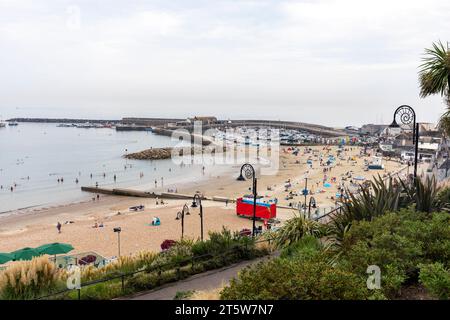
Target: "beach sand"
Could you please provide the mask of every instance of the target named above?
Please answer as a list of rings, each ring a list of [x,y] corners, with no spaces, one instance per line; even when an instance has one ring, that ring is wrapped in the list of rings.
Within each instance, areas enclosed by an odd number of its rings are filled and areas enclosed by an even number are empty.
[[[72,244],[75,249],[72,253],[93,251],[105,257],[117,256],[117,234],[112,231],[113,227],[121,227],[121,254],[126,255],[143,250],[159,251],[161,243],[167,239],[178,240],[181,235],[181,222],[174,219],[185,203],[190,204],[187,200],[167,200],[165,205],[155,205],[155,199],[111,196],[102,195],[99,200],[38,209],[0,217],[0,252],[9,252],[26,246],[35,247],[46,243],[63,242]],[[354,176],[363,176],[370,180],[372,175],[393,173],[405,167],[394,161],[384,161],[385,170],[364,171],[364,160],[370,160],[370,157],[359,157],[360,149],[354,146],[345,153],[344,158],[355,157],[355,162],[337,159],[337,165],[327,174],[329,178],[336,177],[338,183],[331,183],[331,188],[323,188],[322,181],[324,173],[317,158],[310,153],[305,153],[305,147],[301,147],[297,156],[288,151],[288,147],[280,147],[280,169],[276,175],[258,176],[258,193],[268,199],[276,197],[280,205],[303,201],[304,197],[300,194],[305,182],[304,176],[308,176],[308,188],[315,192],[314,196],[320,208],[328,208],[335,205],[335,201],[331,197],[335,196],[341,175],[351,170]],[[193,194],[198,191],[207,196],[218,196],[236,198],[245,194],[251,194],[251,181],[240,182],[235,180],[239,174],[240,164],[218,177],[207,169],[205,173],[209,178],[204,181],[183,185],[178,188],[179,193]],[[235,205],[209,201],[203,201],[205,238],[208,230],[220,231],[224,226],[235,232],[245,228],[251,228],[251,220],[235,216]],[[200,220],[197,209],[191,209],[191,215],[185,217],[185,238],[200,238]],[[291,190],[296,191],[299,195],[286,201],[285,183],[289,178],[292,186]],[[278,218],[283,221],[294,215],[294,209],[278,209]],[[140,212],[129,212],[128,207],[141,204],[145,205],[145,210]],[[155,227],[148,225],[155,216],[161,218],[161,226]],[[323,146],[312,147],[325,157],[328,153]],[[63,224],[61,234],[57,233],[56,224],[59,220]],[[311,156],[313,160],[313,169],[308,168],[306,160]],[[92,228],[95,222],[104,222],[104,228]],[[336,155],[336,147],[331,147],[330,154]],[[318,189],[324,189],[325,193],[317,193]],[[64,224],[67,220],[74,223]]]

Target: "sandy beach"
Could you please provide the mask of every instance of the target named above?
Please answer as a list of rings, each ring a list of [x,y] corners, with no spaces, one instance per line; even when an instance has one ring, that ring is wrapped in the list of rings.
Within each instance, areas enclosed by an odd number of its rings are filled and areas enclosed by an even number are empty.
[[[159,251],[161,242],[167,239],[178,240],[181,235],[181,225],[179,220],[175,220],[176,214],[186,202],[190,206],[190,201],[180,200],[167,200],[164,205],[156,205],[155,199],[111,196],[100,195],[100,200],[84,202],[31,210],[0,217],[0,253],[16,250],[26,246],[33,247],[52,242],[64,242],[72,244],[75,249],[72,253],[93,251],[105,257],[117,256],[117,235],[111,230],[115,227],[121,227],[121,254],[126,255],[143,250]],[[258,193],[268,199],[278,198],[278,204],[286,206],[304,200],[301,191],[304,187],[305,177],[308,177],[308,186],[321,209],[335,206],[335,196],[342,177],[352,170],[353,177],[362,176],[368,179],[377,174],[384,175],[397,172],[405,166],[393,161],[384,160],[385,169],[364,171],[364,160],[370,161],[370,157],[360,157],[360,148],[348,147],[331,171],[325,173],[319,163],[320,154],[325,158],[330,154],[336,155],[337,146],[327,150],[322,146],[311,147],[315,152],[305,152],[305,147],[299,147],[300,151],[296,156],[286,147],[280,147],[280,168],[276,175],[258,176]],[[179,193],[192,194],[198,191],[207,196],[220,196],[234,198],[250,193],[251,181],[242,182],[236,181],[240,168],[238,164],[227,171],[222,172],[218,177],[206,169],[205,175],[209,178],[177,187]],[[235,231],[251,227],[251,220],[235,216],[235,205],[203,200],[205,236],[208,230],[220,231],[223,226]],[[191,209],[191,215],[185,217],[185,237],[200,238],[200,220],[197,209]],[[294,209],[278,209],[278,218],[283,221],[294,214]],[[145,210],[140,212],[129,212],[128,207],[141,204],[145,206]],[[152,218],[158,216],[161,220],[161,226],[149,226]],[[323,188],[324,173],[332,187]],[[56,227],[58,221],[62,223],[62,232],[58,234]],[[92,228],[96,222],[105,224],[103,228]],[[296,192],[297,196],[293,195],[291,200],[286,198],[290,191]],[[312,159],[312,168],[306,163],[307,159]],[[286,190],[285,184],[290,180],[291,187]]]

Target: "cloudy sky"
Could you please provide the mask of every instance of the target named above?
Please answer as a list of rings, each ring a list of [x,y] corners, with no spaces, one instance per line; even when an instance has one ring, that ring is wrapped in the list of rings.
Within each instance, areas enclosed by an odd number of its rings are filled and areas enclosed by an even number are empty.
[[[438,96],[420,100],[418,93],[417,69],[424,49],[437,40],[450,41],[450,0],[305,0],[301,1],[241,0],[150,0],[146,1],[92,0],[0,0],[0,117],[27,116],[50,117],[117,118],[128,116],[183,117],[194,115],[215,115],[221,118],[266,118],[303,121],[337,126],[390,122],[393,110],[400,104],[409,104],[416,109],[420,122],[434,122],[445,107]]]

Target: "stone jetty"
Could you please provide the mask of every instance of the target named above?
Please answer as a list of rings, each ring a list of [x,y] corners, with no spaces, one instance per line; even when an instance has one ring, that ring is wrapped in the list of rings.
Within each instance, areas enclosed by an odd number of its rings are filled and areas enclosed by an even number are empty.
[[[183,156],[186,152],[192,154],[190,155],[201,154],[204,152],[212,153],[213,154],[217,151],[226,152],[226,147],[220,148],[221,147],[214,148],[206,150],[207,148],[199,146],[193,146],[195,147],[177,148],[168,147],[164,148],[153,148],[144,150],[139,152],[127,154],[128,155],[123,156],[128,159],[139,160],[154,160],[171,159],[172,155],[176,155]]]

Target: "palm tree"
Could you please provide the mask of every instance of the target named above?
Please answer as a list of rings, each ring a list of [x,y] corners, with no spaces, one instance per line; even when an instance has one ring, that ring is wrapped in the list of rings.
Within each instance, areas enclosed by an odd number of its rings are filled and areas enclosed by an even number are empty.
[[[423,59],[423,63],[420,66],[419,76],[420,84],[420,96],[424,98],[430,95],[440,94],[445,99],[447,106],[447,111],[440,117],[439,126],[446,136],[450,137],[450,57],[450,52],[449,43],[447,42],[446,46],[440,41],[432,44],[433,49],[425,49],[425,55]]]

